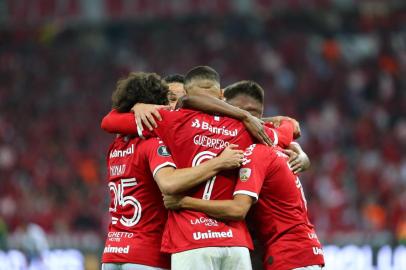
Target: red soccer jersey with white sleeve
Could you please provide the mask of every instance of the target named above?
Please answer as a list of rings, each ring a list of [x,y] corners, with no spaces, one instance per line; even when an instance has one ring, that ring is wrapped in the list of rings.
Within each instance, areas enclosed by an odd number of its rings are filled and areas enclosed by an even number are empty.
[[[160,110],[162,121],[158,121],[158,126],[152,133],[146,130],[139,132],[139,136],[159,136],[169,148],[176,164],[180,168],[196,166],[203,162],[216,156],[226,147],[230,144],[237,144],[240,149],[244,149],[252,143],[252,139],[246,130],[243,124],[236,120],[229,118],[210,115],[196,111],[184,109],[174,111]],[[162,252],[174,253],[192,249],[213,246],[240,246],[252,249],[252,242],[244,221],[235,221],[223,222],[210,217],[204,213],[190,210],[169,211],[167,224],[165,228],[162,244]],[[213,178],[189,191],[186,195],[207,200],[223,200],[232,199],[238,172],[235,170],[222,172]],[[134,132],[136,127],[133,114],[118,114],[113,112],[104,119],[102,124],[103,128],[111,132]],[[290,134],[278,136],[288,140],[278,142],[288,145],[292,139],[293,126],[289,123],[285,123],[286,129]],[[279,133],[277,129],[269,132],[271,139],[275,140]]]
[[[165,145],[157,137],[146,140],[121,136],[115,139],[111,146],[107,157],[108,175],[108,185],[110,192],[110,208],[111,220],[102,258],[102,263],[134,263],[163,268],[170,268],[170,260],[168,255],[160,252],[162,236],[167,216],[167,212],[163,205],[161,193],[153,177],[159,169],[168,166],[176,167]]]
[[[285,270],[314,265],[324,265],[323,252],[314,229],[308,218],[305,198],[302,186],[299,179],[290,169],[287,162],[288,158],[279,148],[252,144],[245,152],[246,161],[240,169],[239,177],[234,194],[246,194],[258,199],[251,212],[250,218],[254,220],[255,231],[265,247],[264,268],[268,270]]]

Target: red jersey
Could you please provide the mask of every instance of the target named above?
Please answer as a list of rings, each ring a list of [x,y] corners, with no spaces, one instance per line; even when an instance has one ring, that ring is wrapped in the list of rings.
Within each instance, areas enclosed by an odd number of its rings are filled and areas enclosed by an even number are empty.
[[[134,263],[163,268],[170,268],[170,259],[168,255],[160,252],[162,236],[167,216],[167,212],[163,205],[161,193],[153,177],[160,168],[175,165],[165,145],[157,137],[145,140],[120,136],[111,144],[107,159],[110,199],[110,208],[111,220],[102,258],[102,263]]]
[[[266,253],[264,260],[264,267],[268,270],[284,270],[314,265],[324,265],[323,252],[314,229],[308,218],[305,198],[302,186],[298,177],[291,171],[287,162],[288,158],[279,148],[253,144],[245,151],[246,161],[240,169],[239,177],[234,194],[245,194],[258,198],[257,203],[253,207],[251,214],[259,238],[265,247]]]
[[[170,149],[174,160],[178,168],[183,168],[196,166],[205,161],[214,157],[230,144],[236,144],[241,149],[245,149],[253,140],[241,122],[230,118],[210,115],[192,110],[182,109],[175,111],[159,110],[163,120],[157,122],[158,126],[153,132],[137,130],[140,136],[159,136]],[[230,246],[240,246],[252,249],[252,242],[244,221],[235,221],[223,222],[210,217],[204,213],[190,210],[169,211],[168,218],[162,241],[162,252],[174,253],[192,249],[213,246],[219,247]],[[232,199],[238,172],[234,170],[222,172],[213,178],[189,191],[187,195],[193,197],[208,200],[225,200]],[[133,114],[118,114],[113,112],[103,120],[102,127],[112,132],[129,132],[134,133],[136,127]],[[279,143],[288,145],[292,139],[293,126],[288,122],[282,125],[287,131],[283,132],[276,130],[268,130],[270,136],[274,141],[278,138]]]

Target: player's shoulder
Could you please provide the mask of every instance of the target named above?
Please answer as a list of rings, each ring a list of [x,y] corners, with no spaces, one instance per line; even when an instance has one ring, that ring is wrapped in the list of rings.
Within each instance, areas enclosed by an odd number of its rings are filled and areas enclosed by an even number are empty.
[[[256,154],[260,154],[270,152],[272,152],[272,148],[266,145],[262,144],[251,144],[251,145],[247,147],[245,151],[245,155],[250,155],[255,153]]]
[[[271,122],[265,122],[264,125],[264,127],[269,128],[275,128],[274,124]]]
[[[145,139],[140,142],[140,146],[147,148],[156,147],[157,147],[162,144],[163,144],[162,140],[158,137],[150,137],[146,139]]]
[[[172,111],[176,112],[181,115],[197,115],[195,116],[199,115],[200,116],[209,115],[205,113],[204,112],[192,109],[180,108],[178,109],[176,109]]]
[[[123,135],[117,135],[113,142],[113,145],[116,147],[124,146],[138,142],[140,139],[138,137]]]
[[[161,113],[170,114],[183,114],[187,113],[198,112],[190,109],[179,108],[173,109],[165,108],[161,108],[157,110]]]
[[[180,108],[176,109],[171,109],[161,108],[163,109],[159,109],[159,112],[162,118],[162,119],[167,121],[181,119],[189,117],[187,116],[192,116],[200,114],[202,112],[193,110]]]
[[[142,151],[152,152],[156,151],[159,156],[163,156],[164,157],[169,156],[171,155],[168,148],[167,147],[159,137],[153,137],[142,141],[142,145],[140,145]]]
[[[256,161],[260,161],[262,162],[265,166],[267,162],[273,162],[278,156],[277,148],[273,146],[269,146],[262,144],[252,144],[248,147],[247,147],[244,153],[245,156],[248,157],[252,156]],[[283,151],[282,154],[284,154]]]

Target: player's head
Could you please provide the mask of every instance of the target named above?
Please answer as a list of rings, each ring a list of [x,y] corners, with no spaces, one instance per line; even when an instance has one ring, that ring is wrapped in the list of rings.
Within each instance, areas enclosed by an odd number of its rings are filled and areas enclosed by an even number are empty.
[[[164,80],[167,84],[169,88],[168,96],[169,104],[171,108],[175,108],[178,99],[186,94],[186,92],[184,88],[184,76],[179,74],[172,74],[174,75],[169,75],[165,77],[164,76]]]
[[[127,77],[118,81],[116,88],[112,96],[113,108],[121,112],[128,112],[137,103],[142,103],[164,105],[168,104],[167,94],[168,92],[168,85],[162,80],[160,76],[154,73],[132,72]]]
[[[201,94],[205,94],[214,97],[218,98],[222,98],[222,91],[220,88],[220,77],[218,73],[212,68],[207,66],[197,66],[186,73],[185,78],[184,87],[188,95]]]
[[[263,114],[264,106],[264,91],[262,87],[258,83],[251,81],[240,81],[226,87],[224,91],[224,95],[226,102],[234,106],[238,107],[247,111],[256,117],[261,118]]]

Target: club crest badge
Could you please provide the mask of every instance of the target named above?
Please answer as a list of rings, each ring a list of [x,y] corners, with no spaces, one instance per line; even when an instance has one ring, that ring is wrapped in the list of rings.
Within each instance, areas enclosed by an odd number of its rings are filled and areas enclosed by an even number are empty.
[[[246,182],[249,178],[251,174],[251,169],[249,168],[241,168],[239,172],[239,177],[242,182]]]
[[[157,150],[159,155],[162,156],[167,157],[171,155],[166,146],[162,145],[157,149],[159,150]]]

